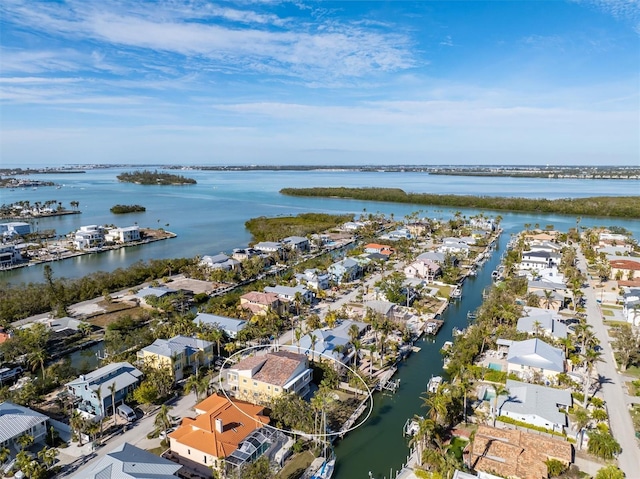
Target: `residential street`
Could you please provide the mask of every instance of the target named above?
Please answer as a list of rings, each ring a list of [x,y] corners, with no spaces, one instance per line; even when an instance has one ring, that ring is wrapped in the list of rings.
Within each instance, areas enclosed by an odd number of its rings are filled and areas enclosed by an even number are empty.
[[[607,328],[604,324],[599,304],[596,300],[596,294],[590,285],[584,289],[587,313],[587,323],[593,326],[593,330],[602,348],[602,361],[597,363],[597,372],[602,378],[601,388],[604,400],[606,401],[612,434],[621,445],[622,451],[618,458],[619,466],[629,479],[640,478],[640,449],[636,438],[632,421],[630,416],[622,378],[617,372],[612,350],[609,340]],[[587,274],[587,265],[584,256],[578,253],[579,267],[583,273]]]
[[[58,478],[69,477],[96,464],[102,457],[117,447],[127,442],[143,449],[150,449],[160,446],[160,438],[148,439],[146,435],[154,429],[155,412],[136,421],[130,429],[123,433],[113,437],[95,451],[93,456],[88,461],[81,457],[76,460],[71,454],[72,450],[62,449],[59,459],[62,464],[72,464],[76,467],[68,470],[63,473],[58,475]],[[188,417],[196,417],[193,408],[195,404],[195,397],[193,393],[185,396],[180,397],[174,402],[170,404],[173,408],[170,412],[171,415],[179,418]],[[78,450],[75,444],[70,448],[75,448],[74,453],[79,454],[83,451]],[[86,445],[84,451],[88,452],[88,448]]]

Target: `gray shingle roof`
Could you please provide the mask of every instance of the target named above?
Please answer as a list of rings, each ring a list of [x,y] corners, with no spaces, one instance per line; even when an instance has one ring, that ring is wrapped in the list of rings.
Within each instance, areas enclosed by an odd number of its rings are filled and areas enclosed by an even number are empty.
[[[75,475],[72,479],[172,479],[177,477],[175,473],[183,467],[181,465],[155,455],[147,451],[134,446],[127,442],[108,453],[92,467]]]
[[[564,352],[536,338],[523,341],[514,341],[509,348],[507,358],[507,362],[515,364],[558,372],[564,372]]]

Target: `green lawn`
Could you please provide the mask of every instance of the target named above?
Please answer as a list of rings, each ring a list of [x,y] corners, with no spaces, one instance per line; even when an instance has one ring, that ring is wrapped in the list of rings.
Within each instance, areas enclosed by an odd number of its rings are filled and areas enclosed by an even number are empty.
[[[603,316],[615,316],[614,312],[608,309],[602,309],[602,312]]]
[[[634,365],[635,366],[630,366],[625,372],[625,374],[631,376],[635,377],[640,378],[640,366]]]
[[[310,451],[305,451],[290,458],[286,463],[282,470],[275,476],[279,479],[297,479],[300,477],[313,461],[315,457]]]
[[[160,446],[158,446],[158,447],[150,449],[148,449],[148,451],[158,456],[160,456],[167,448]]]

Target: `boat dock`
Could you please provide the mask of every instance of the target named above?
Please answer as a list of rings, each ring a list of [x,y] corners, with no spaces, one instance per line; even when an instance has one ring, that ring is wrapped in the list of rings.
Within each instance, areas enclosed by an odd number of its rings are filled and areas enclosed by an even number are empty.
[[[429,319],[424,323],[424,327],[423,329],[425,334],[432,335],[436,335],[443,325],[445,321],[441,320],[433,319]]]

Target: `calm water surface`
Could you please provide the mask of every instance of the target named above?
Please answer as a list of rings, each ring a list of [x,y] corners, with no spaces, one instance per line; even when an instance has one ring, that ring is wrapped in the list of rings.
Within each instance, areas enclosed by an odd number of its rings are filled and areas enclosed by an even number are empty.
[[[397,187],[409,192],[421,192],[557,198],[602,195],[637,195],[638,182],[631,180],[567,180],[430,176],[425,173],[399,173],[336,171],[312,171],[218,172],[192,171],[178,172],[198,180],[198,185],[182,186],[145,186],[118,182],[115,176],[125,169],[90,170],[83,174],[38,175],[33,178],[53,181],[64,186],[60,189],[49,187],[12,191],[0,188],[0,203],[12,203],[20,200],[39,201],[56,200],[69,207],[69,201],[79,201],[82,214],[39,219],[32,227],[39,229],[55,229],[60,236],[90,224],[112,224],[124,226],[136,223],[143,227],[162,227],[176,233],[177,238],[148,245],[90,255],[51,264],[57,277],[79,277],[98,270],[109,271],[151,258],[189,257],[230,251],[234,248],[246,246],[251,239],[244,226],[245,221],[256,216],[290,215],[305,212],[349,213],[378,212],[394,215],[398,218],[420,209],[430,217],[448,217],[451,211],[442,209],[350,200],[288,197],[277,193],[285,187],[338,186],[366,186]],[[522,227],[525,223],[553,224],[560,229],[575,225],[575,218],[550,215],[533,217],[529,215],[501,213],[506,226]],[[43,281],[42,265],[0,273],[0,280],[14,283]],[[638,234],[638,222],[603,219],[583,219],[581,226],[619,224]],[[114,204],[139,204],[146,207],[146,212],[115,216],[108,211]],[[472,215],[478,211],[462,211]]]

